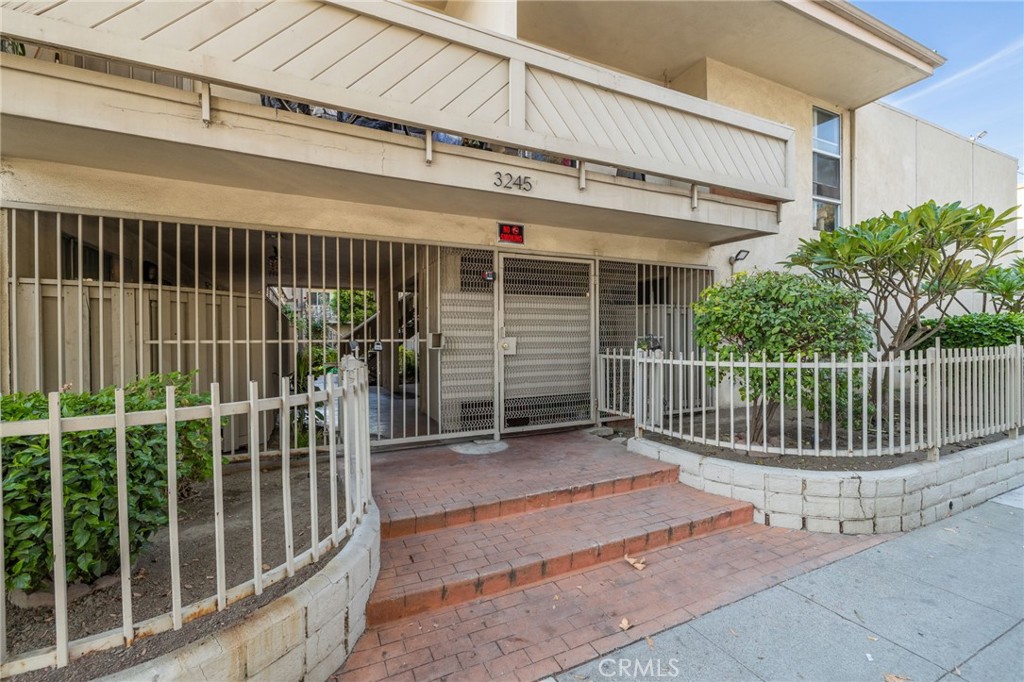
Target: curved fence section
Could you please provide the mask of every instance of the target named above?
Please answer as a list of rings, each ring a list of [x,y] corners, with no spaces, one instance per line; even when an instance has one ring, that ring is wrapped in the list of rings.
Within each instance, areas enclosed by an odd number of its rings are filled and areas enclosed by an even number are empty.
[[[838,357],[710,357],[706,353],[689,355],[639,351],[631,356],[618,352],[601,354],[602,377],[633,377],[632,383],[609,379],[602,382],[601,407],[603,414],[625,415],[624,406],[632,405],[636,429],[700,444],[774,455],[825,456],[887,456],[926,450],[935,459],[941,446],[1008,431],[1015,437],[1022,425],[1022,345],[1018,343],[1003,347],[960,349],[932,348],[900,354],[888,359],[869,355]],[[622,393],[632,389],[632,400]]]
[[[284,379],[281,397],[259,398],[258,382],[249,382],[249,400],[221,403],[219,384],[211,384],[208,404],[182,406],[173,386],[166,387],[164,409],[126,410],[125,389],[114,390],[113,413],[71,417],[62,393],[48,393],[44,419],[0,413],[0,453],[3,464],[3,505],[10,508],[28,468],[50,483],[34,519],[0,508],[0,563],[5,579],[0,582],[0,635],[3,677],[49,666],[62,667],[84,653],[130,644],[141,638],[172,629],[262,592],[320,559],[349,537],[371,507],[368,373],[365,364],[348,355],[341,364],[341,372],[308,383],[306,392],[293,394]],[[110,608],[111,598],[98,602],[119,613],[86,615],[94,624],[83,626],[80,612],[69,627],[70,593],[90,592],[91,587],[70,583],[68,578],[92,559],[88,550],[106,523],[114,547],[111,573],[104,580],[120,585],[119,606]],[[82,503],[100,519],[91,530],[80,521],[81,484],[86,471],[80,452],[89,439],[113,437],[114,452],[87,455],[102,469],[116,468],[116,501],[100,490]],[[48,633],[35,641],[50,645],[29,650],[23,643],[13,647],[11,636],[25,619],[6,605],[15,590],[28,606],[53,607]],[[17,578],[27,562],[23,535],[35,533],[31,541],[53,550],[47,586],[28,596]],[[199,459],[213,471],[200,492],[180,501],[185,463],[181,453],[199,443],[205,448]],[[251,431],[246,453],[227,453],[220,432],[229,420],[245,420]],[[190,582],[208,581],[207,595],[188,600],[204,591]],[[166,579],[161,585],[154,574],[169,563]],[[190,428],[206,424],[206,435],[198,439]],[[197,575],[193,564],[206,565],[210,575]],[[152,604],[165,602],[170,608],[162,612]],[[209,543],[200,542],[203,530],[209,531]]]

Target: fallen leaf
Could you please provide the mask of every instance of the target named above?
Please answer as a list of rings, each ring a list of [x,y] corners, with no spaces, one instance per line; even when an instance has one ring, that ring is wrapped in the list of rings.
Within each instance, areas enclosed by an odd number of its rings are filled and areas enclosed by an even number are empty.
[[[261,566],[262,570],[270,570],[270,568],[271,568],[269,564],[263,563]]]
[[[137,598],[141,598],[142,597],[142,593],[136,592],[132,592],[133,596]]]
[[[956,528],[946,527],[942,530],[953,533],[958,533],[958,529]]]
[[[889,673],[886,673],[883,678],[885,682],[911,682],[911,678],[897,675]]]
[[[645,637],[648,648],[652,651],[655,647],[654,643],[650,636]]]
[[[619,628],[624,631],[629,630],[632,625],[628,619],[624,618],[619,624]]]
[[[954,667],[954,668],[953,672],[958,676],[962,676],[961,672],[959,668],[960,667]]]
[[[553,600],[557,601],[560,600],[560,596],[558,595],[554,595],[553,598]]]
[[[731,628],[730,629],[729,631],[731,635],[737,637],[739,636],[735,629]]]
[[[870,641],[878,641],[878,637],[870,636],[870,635],[866,638]]]
[[[192,585],[188,584],[185,584],[182,586],[186,589],[192,589]]]
[[[624,559],[633,566],[636,570],[641,571],[646,568],[646,560],[643,558],[634,558],[624,554]]]

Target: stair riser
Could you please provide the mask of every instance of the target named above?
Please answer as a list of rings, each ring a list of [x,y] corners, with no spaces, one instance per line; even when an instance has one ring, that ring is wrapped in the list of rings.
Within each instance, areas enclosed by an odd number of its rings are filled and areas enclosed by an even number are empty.
[[[617,479],[541,493],[495,502],[483,503],[415,517],[395,519],[382,523],[382,536],[385,540],[483,521],[487,521],[515,515],[569,504],[678,482],[678,469],[673,469]]]
[[[443,586],[395,597],[373,600],[368,604],[367,617],[370,625],[378,625],[438,608],[450,606],[501,592],[513,588],[520,588],[550,578],[589,568],[599,564],[622,560],[624,555],[638,555],[646,551],[700,537],[725,529],[752,523],[753,507],[746,506],[738,509],[729,510],[684,524],[669,525],[640,534],[599,544],[555,557],[523,557],[523,561],[509,570],[481,575],[457,575],[445,580]]]

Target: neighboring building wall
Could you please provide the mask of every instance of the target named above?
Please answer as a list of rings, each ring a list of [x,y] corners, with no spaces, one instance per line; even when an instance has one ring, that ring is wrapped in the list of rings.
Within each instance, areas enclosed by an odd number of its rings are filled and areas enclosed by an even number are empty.
[[[854,111],[853,178],[855,191],[852,220],[856,222],[887,212],[897,211],[932,200],[941,204],[958,201],[966,205],[985,204],[1000,212],[1016,205],[1017,159],[985,147],[968,139],[884,104],[873,103]]]
[[[873,103],[854,111],[853,167],[854,197],[852,221],[856,222],[882,214],[902,210],[934,199],[939,205],[958,201],[967,206],[983,203],[999,213],[1017,205],[1016,173],[1018,160],[902,111],[880,103]],[[970,292],[959,295],[958,300],[970,311],[982,311],[983,301],[981,294]],[[1015,236],[1020,229],[1020,220],[1006,231]],[[954,307],[950,314],[963,314],[964,308]]]

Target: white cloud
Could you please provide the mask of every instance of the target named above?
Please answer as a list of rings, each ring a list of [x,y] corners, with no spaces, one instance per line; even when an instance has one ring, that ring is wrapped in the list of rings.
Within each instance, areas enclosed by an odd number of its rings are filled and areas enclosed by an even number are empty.
[[[1024,36],[986,58],[942,80],[933,83],[906,96],[888,100],[893,106],[902,107],[913,101],[921,98],[948,87],[967,78],[997,66],[1004,62],[1019,58],[1024,47]]]

